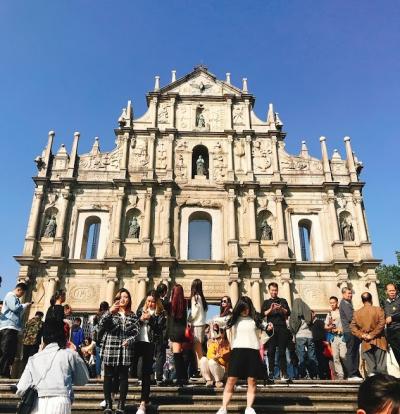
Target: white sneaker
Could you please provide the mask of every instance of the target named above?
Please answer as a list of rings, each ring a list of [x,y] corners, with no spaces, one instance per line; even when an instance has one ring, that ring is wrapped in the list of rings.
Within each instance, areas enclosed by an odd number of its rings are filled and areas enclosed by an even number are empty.
[[[251,407],[247,407],[245,410],[245,413],[243,414],[256,414],[255,410]]]
[[[106,400],[104,400],[99,404],[101,408],[105,408],[106,406]]]
[[[351,376],[353,377],[349,377],[348,380],[349,381],[357,382],[358,381],[360,382],[364,380],[360,377],[356,376]]]
[[[136,414],[144,414],[146,413],[146,409],[145,405],[141,404],[136,412]]]
[[[217,412],[216,414],[227,414],[227,410],[221,407]]]

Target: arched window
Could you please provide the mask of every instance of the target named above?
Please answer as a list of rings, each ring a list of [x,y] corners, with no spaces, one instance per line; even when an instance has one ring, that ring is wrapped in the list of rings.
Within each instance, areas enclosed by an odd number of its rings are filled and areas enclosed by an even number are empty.
[[[209,179],[209,156],[207,147],[203,145],[198,145],[193,148],[192,157],[192,178],[195,178],[195,176],[204,176]]]
[[[86,219],[82,243],[81,255],[81,259],[97,259],[98,250],[99,244],[99,237],[100,233],[101,221],[99,217],[93,216]]]
[[[300,244],[301,252],[301,260],[304,261],[310,261],[311,259],[311,221],[307,220],[301,220],[298,225],[299,229]]]
[[[189,218],[189,226],[188,249],[188,260],[210,260],[212,256],[211,257],[212,242],[211,244],[212,225],[212,221],[211,217],[208,213],[202,212],[194,212]]]

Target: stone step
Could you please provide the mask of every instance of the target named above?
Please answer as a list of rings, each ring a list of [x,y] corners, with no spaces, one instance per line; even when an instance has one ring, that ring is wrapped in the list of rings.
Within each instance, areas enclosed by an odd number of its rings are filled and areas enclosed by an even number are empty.
[[[258,386],[255,407],[258,414],[266,413],[271,414],[298,414],[303,413],[336,414],[354,414],[356,407],[358,384],[346,382],[320,381],[295,381],[292,385],[281,381],[274,385]],[[216,413],[222,401],[222,389],[208,388],[201,384],[182,387],[164,387],[152,386],[151,393],[152,408],[148,410],[148,414],[162,414],[195,413],[207,414]],[[94,380],[84,387],[74,387],[75,399],[72,412],[76,414],[93,414],[100,411],[99,403],[103,400],[102,382],[98,380]],[[0,413],[14,413],[18,400],[14,393],[13,386],[16,380],[0,380]],[[229,409],[229,414],[243,414],[246,404],[246,387],[242,385],[238,387],[233,396]],[[136,413],[137,406],[140,400],[140,387],[136,381],[130,381],[127,403],[128,407],[127,414]]]

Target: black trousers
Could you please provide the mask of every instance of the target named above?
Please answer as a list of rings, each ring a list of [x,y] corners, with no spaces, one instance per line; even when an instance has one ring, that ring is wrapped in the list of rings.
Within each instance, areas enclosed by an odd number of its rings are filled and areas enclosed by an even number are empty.
[[[142,380],[141,391],[141,401],[148,403],[149,401],[150,391],[151,375],[153,371],[154,351],[155,348],[153,343],[139,341],[135,343],[134,348],[134,355],[133,357],[135,365],[139,365],[137,363],[140,358],[142,361],[141,368],[141,377],[138,372],[138,375]]]
[[[400,367],[400,330],[394,330],[388,329],[387,332],[387,338],[390,346],[393,351],[395,358]]]
[[[24,368],[30,356],[32,356],[38,352],[39,348],[39,344],[34,344],[36,345],[23,345],[23,358],[22,360]]]
[[[325,357],[323,353],[324,349],[324,345],[322,340],[316,340],[318,341],[314,341],[317,360],[318,362],[318,368],[319,378],[322,379],[331,379],[330,376],[329,362],[327,358]]]
[[[104,365],[104,381],[103,386],[104,394],[106,402],[112,402],[111,394],[118,391],[114,388],[116,388],[116,377],[119,381],[119,400],[121,405],[124,407],[128,390],[128,380],[129,366],[117,365],[119,366]]]
[[[167,350],[165,343],[161,341],[155,343],[155,369],[156,377],[157,381],[162,381],[163,379],[163,368],[166,361],[166,348]]]
[[[344,336],[347,351],[346,356],[344,363],[347,373],[348,377],[352,377],[356,376],[361,377],[359,370],[360,355],[359,354],[360,340],[355,336],[350,333],[345,333]]]
[[[283,326],[275,326],[274,333],[267,343],[267,352],[269,368],[269,376],[273,378],[274,374],[275,366],[275,359],[276,347],[278,347],[279,363],[280,367],[281,375],[287,376],[287,368],[286,353],[286,349],[288,345],[289,336],[289,332],[287,328]]]
[[[0,376],[11,378],[11,368],[15,358],[17,352],[18,338],[18,331],[13,329],[4,329],[0,331]]]

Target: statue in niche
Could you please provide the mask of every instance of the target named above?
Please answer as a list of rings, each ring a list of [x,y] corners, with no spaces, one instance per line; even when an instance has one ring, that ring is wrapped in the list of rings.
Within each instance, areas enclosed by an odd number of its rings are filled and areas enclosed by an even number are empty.
[[[206,175],[205,174],[205,162],[202,156],[200,154],[196,162],[196,167],[197,175],[202,176]]]
[[[139,238],[140,228],[136,217],[134,217],[129,221],[128,238],[133,238],[137,239]]]
[[[354,229],[350,219],[347,217],[346,217],[342,220],[341,224],[341,228],[342,238],[344,241],[354,241],[355,239]]]
[[[196,127],[199,128],[205,128],[206,126],[205,118],[202,109],[201,109],[197,111],[196,118]]]
[[[56,221],[56,216],[54,215],[52,215],[46,225],[44,232],[43,237],[50,238],[54,238],[56,234],[56,230],[57,226]]]
[[[261,231],[261,240],[271,240],[273,239],[273,235],[271,226],[267,223],[267,220],[263,220],[263,221],[260,227]]]

